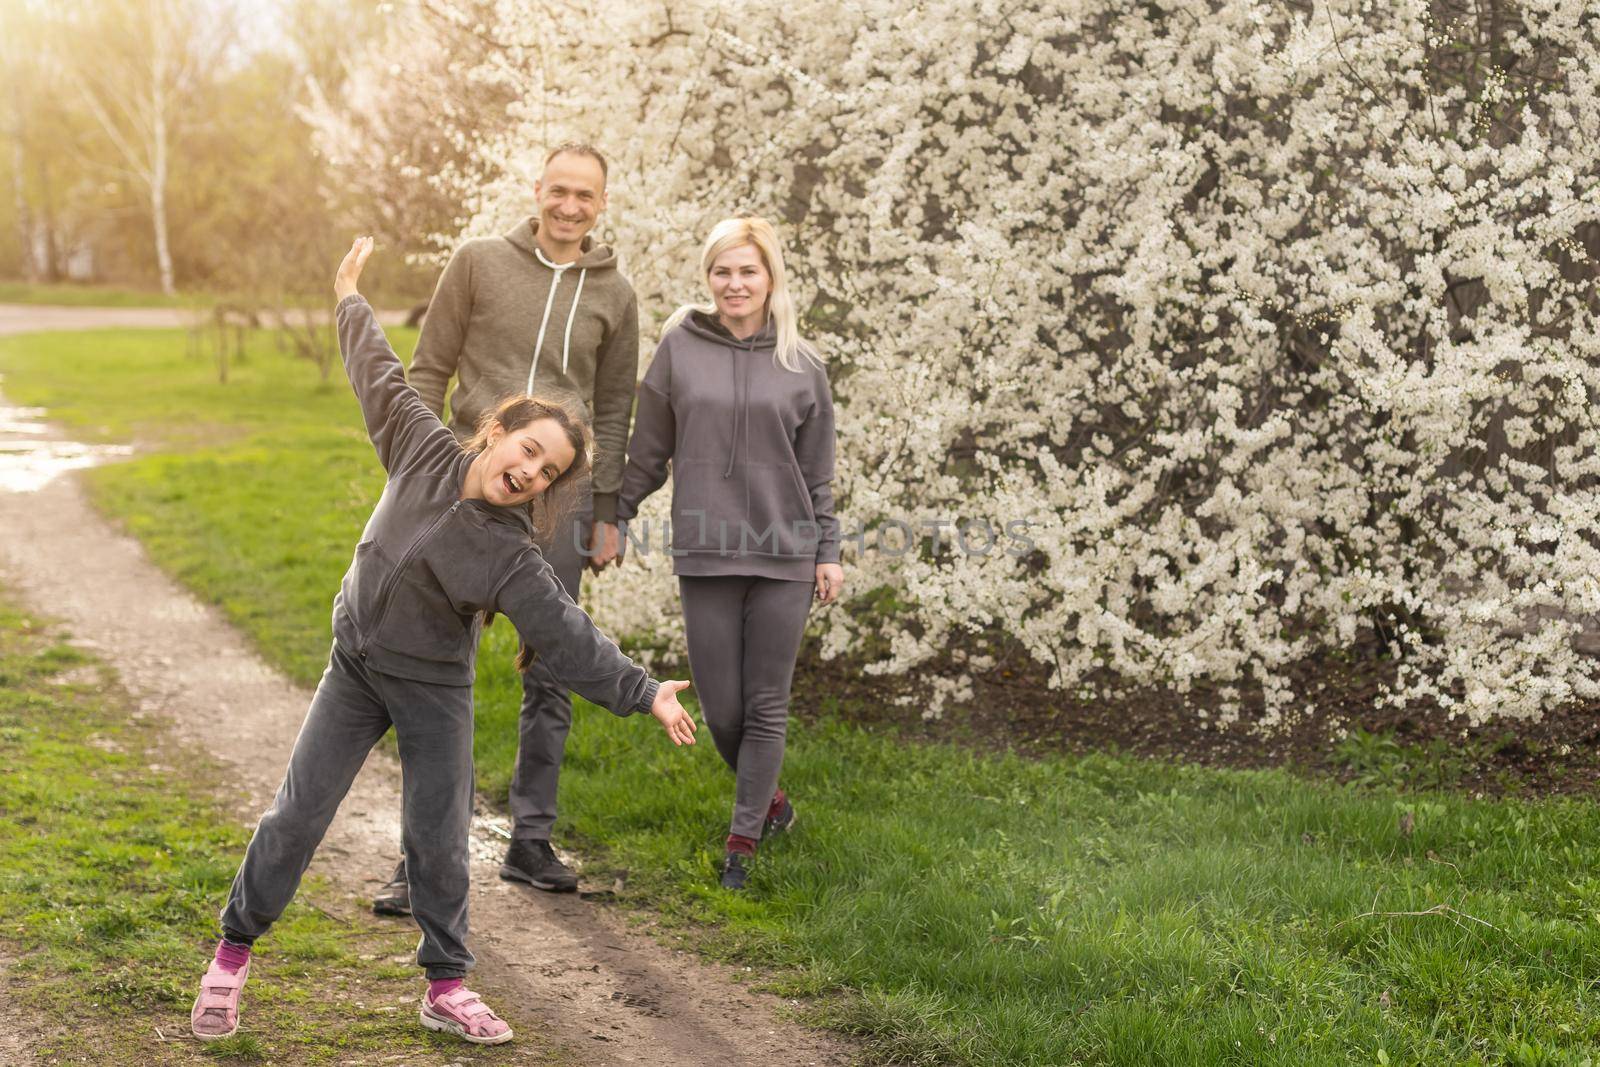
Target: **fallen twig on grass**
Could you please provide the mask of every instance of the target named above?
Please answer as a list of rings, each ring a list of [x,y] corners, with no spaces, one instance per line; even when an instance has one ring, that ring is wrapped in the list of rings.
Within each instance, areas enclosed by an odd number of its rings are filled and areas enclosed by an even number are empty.
[[[1450,867],[1459,874],[1460,870],[1456,864],[1441,858],[1434,851],[1430,850],[1426,854],[1426,858],[1431,862]]]
[[[1375,917],[1385,918],[1416,917],[1435,915],[1444,915],[1465,928],[1454,916],[1459,916],[1495,930],[1510,939],[1506,931],[1492,923],[1459,910],[1448,904],[1442,903],[1428,909],[1417,911],[1379,911],[1373,910],[1342,920],[1330,928],[1330,933],[1342,926],[1360,919]]]
[[[354,924],[349,920],[341,917],[332,913],[316,903],[305,899],[301,903],[322,915],[330,920],[346,927],[354,927]]]

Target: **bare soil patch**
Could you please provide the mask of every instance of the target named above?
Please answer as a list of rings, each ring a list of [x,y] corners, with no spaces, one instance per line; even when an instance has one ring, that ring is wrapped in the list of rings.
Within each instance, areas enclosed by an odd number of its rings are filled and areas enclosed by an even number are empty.
[[[1488,795],[1600,795],[1600,702],[1573,702],[1536,720],[1499,719],[1474,727],[1429,703],[1402,709],[1380,706],[1383,682],[1394,670],[1377,640],[1368,640],[1336,657],[1312,657],[1295,664],[1292,671],[1296,692],[1311,694],[1311,708],[1265,729],[1260,701],[1247,699],[1237,721],[1223,726],[1218,719],[1219,698],[1214,686],[1202,685],[1186,696],[1164,689],[1147,689],[1108,699],[1086,699],[1047,687],[1047,671],[1017,649],[974,678],[973,698],[938,719],[924,722],[919,707],[897,705],[895,683],[866,673],[861,662],[820,660],[812,647],[803,651],[796,675],[797,710],[805,714],[825,704],[865,724],[897,728],[909,736],[1034,755],[1115,751],[1150,758],[1232,768],[1288,767],[1303,773],[1347,781],[1367,779],[1402,788],[1444,787]]]

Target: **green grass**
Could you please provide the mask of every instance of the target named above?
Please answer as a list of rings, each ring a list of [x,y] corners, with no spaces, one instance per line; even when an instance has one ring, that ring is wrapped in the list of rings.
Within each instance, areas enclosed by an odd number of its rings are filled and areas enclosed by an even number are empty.
[[[22,1003],[9,1005],[10,1023],[35,1015],[57,1033],[39,1050],[40,1062],[153,1063],[246,1062],[311,1064],[390,1062],[408,1052],[467,1062],[489,1061],[495,1054],[430,1034],[415,1022],[415,1004],[423,985],[414,961],[415,928],[374,920],[360,905],[312,879],[259,950],[243,1001],[242,1029],[236,1037],[204,1047],[188,1035],[188,1010],[214,941],[218,913],[248,838],[248,830],[223,812],[217,771],[198,753],[182,749],[154,720],[134,718],[108,672],[43,625],[17,612],[0,590],[0,811],[0,943],[24,989]],[[537,1040],[522,1045],[538,1056]]]
[[[1027,761],[866,731],[835,715],[793,730],[784,779],[800,810],[799,830],[766,846],[746,897],[713,889],[732,784],[709,743],[674,751],[649,719],[621,720],[580,702],[563,774],[561,834],[593,858],[590,872],[628,868],[627,902],[665,914],[672,928],[708,952],[773,969],[783,991],[807,994],[811,1018],[860,1034],[879,1062],[982,1064],[1586,1064],[1600,1045],[1600,815],[1581,801],[1485,801],[1424,789],[1397,767],[1425,755],[1440,781],[1449,778],[1448,753],[1397,753],[1358,738],[1347,754],[1364,784],[1350,789],[1278,772],[1228,772],[1101,756]],[[185,363],[177,340],[112,334],[0,342],[0,366],[12,399],[48,407],[87,436],[136,438],[174,450],[93,472],[98,502],[142,537],[156,558],[241,623],[273,660],[301,681],[313,680],[327,651],[329,603],[382,477],[358,431],[353,402],[262,344],[229,387],[210,383],[205,366]],[[517,688],[510,667],[512,633],[503,623],[490,630],[480,662],[478,768],[487,795],[503,797],[515,743]]]
[[[358,409],[340,370],[325,384],[310,363],[283,356],[264,332],[253,336],[247,359],[232,367],[227,385],[218,384],[211,362],[189,356],[182,331],[109,330],[86,334],[52,334],[0,339],[0,373],[5,374],[4,395],[15,404],[49,406],[51,417],[68,424],[85,441],[137,441],[145,454],[134,461],[91,472],[98,502],[147,544],[155,560],[221,607],[297,681],[314,684],[327,657],[331,600],[384,478],[362,431]],[[391,334],[408,354],[416,331],[393,330]]]
[[[205,306],[215,301],[215,296],[199,293],[180,293],[174,296],[168,296],[158,291],[69,283],[46,283],[0,282],[0,303],[75,306],[140,307],[172,307]]]

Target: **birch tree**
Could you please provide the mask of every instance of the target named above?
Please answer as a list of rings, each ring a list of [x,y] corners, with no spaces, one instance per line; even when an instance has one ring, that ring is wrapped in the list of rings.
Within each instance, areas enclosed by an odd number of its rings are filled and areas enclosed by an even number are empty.
[[[4,8],[5,33],[0,36],[0,138],[4,138],[7,179],[20,274],[30,281],[56,281],[59,275],[59,239],[56,231],[54,203],[59,193],[55,187],[60,154],[48,151],[46,147],[60,136],[60,130],[48,128],[60,116],[56,101],[56,70],[41,50],[41,21],[37,11],[14,0]]]
[[[80,2],[57,9],[56,56],[68,84],[111,151],[115,169],[143,192],[150,216],[153,251],[162,292],[176,293],[168,214],[168,196],[176,142],[184,127],[204,119],[206,90],[213,85],[236,38],[236,24],[231,7],[205,0],[137,0],[124,4]]]

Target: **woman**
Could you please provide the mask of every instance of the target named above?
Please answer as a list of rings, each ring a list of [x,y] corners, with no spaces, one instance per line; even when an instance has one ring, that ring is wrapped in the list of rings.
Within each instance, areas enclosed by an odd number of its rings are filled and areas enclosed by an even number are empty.
[[[190,1015],[192,1031],[205,1041],[230,1036],[238,1027],[240,993],[249,972],[251,945],[281,916],[370,748],[393,725],[403,772],[403,835],[414,914],[422,933],[417,956],[429,982],[419,1010],[423,1026],[484,1045],[510,1041],[511,1028],[462,983],[474,957],[466,947],[469,831],[473,797],[473,664],[482,619],[503,612],[554,673],[581,694],[621,715],[649,711],[677,744],[693,743],[693,723],[675,697],[686,682],[657,682],[620,652],[572,603],[532,542],[531,506],[551,494],[571,494],[585,473],[590,447],[584,423],[561,405],[526,396],[511,397],[485,418],[474,441],[464,449],[405,382],[403,369],[355,284],[373,243],[360,237],[340,265],[335,285],[340,348],[373,445],[389,477],[333,604],[334,646],[274,801],[255,831],[221,917],[223,933]]]
[[[619,520],[631,520],[642,501],[665,482],[670,462],[673,484],[671,545],[684,613],[692,678],[717,749],[737,778],[721,882],[724,887],[742,890],[761,835],[791,827],[795,809],[779,787],[793,669],[811,600],[834,602],[844,585],[831,486],[834,462],[833,412],[828,380],[819,357],[797,334],[795,308],[786,286],[781,247],[772,225],[757,216],[719,222],[705,242],[700,263],[714,303],[682,308],[670,318],[641,387],[618,508]]]

